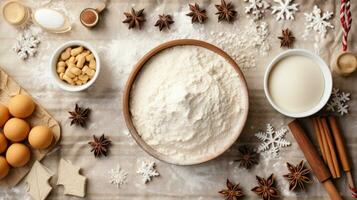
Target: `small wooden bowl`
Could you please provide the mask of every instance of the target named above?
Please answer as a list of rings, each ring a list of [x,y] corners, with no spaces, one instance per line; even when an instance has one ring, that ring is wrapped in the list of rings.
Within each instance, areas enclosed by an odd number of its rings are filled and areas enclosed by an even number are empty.
[[[162,44],[156,47],[150,51],[140,59],[138,63],[136,64],[127,81],[126,84],[123,97],[123,111],[126,124],[130,132],[134,139],[141,148],[154,157],[162,161],[173,164],[180,165],[191,165],[206,162],[213,159],[217,157],[226,151],[236,140],[242,131],[246,121],[248,115],[249,105],[249,98],[247,84],[243,74],[238,66],[234,60],[225,52],[221,49],[211,44],[207,43],[203,41],[191,39],[180,39],[178,40],[173,40]],[[208,156],[203,159],[190,162],[178,162],[169,156],[159,153],[145,142],[138,133],[133,123],[132,118],[130,111],[130,94],[132,87],[135,82],[136,78],[147,61],[149,60],[157,54],[166,49],[177,46],[182,46],[185,45],[197,46],[202,47],[214,52],[223,57],[228,62],[229,62],[238,74],[242,83],[242,90],[243,98],[242,96],[243,104],[244,108],[242,114],[243,123],[240,124],[239,130],[236,134],[235,138],[231,142],[231,143],[224,148],[222,148],[222,151],[213,156]]]

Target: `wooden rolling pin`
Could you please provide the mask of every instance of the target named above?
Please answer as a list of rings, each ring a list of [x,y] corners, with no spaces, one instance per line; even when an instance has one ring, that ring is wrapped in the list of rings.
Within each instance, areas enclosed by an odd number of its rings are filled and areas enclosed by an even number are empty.
[[[305,157],[317,179],[321,182],[328,193],[330,197],[331,200],[342,200],[341,196],[334,185],[331,179],[331,174],[330,172],[321,159],[316,149],[297,120],[295,118],[295,120],[291,122],[288,126],[290,129],[301,150],[303,151]]]

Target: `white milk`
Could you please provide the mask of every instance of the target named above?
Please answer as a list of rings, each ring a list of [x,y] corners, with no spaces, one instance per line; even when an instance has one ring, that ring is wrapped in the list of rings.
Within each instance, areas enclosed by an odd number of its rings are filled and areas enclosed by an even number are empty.
[[[271,98],[276,105],[282,110],[289,113],[301,113],[310,110],[318,104],[324,92],[324,83],[325,85],[323,74],[319,66],[320,65],[310,58],[303,56],[295,55],[297,56],[289,56],[276,63],[271,72],[269,78],[268,86]]]

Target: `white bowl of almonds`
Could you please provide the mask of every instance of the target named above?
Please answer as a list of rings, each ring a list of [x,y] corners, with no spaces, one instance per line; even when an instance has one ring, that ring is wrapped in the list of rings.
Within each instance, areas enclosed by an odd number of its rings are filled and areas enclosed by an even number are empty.
[[[98,54],[92,46],[86,42],[82,41],[70,41],[63,44],[56,49],[51,59],[51,72],[58,86],[64,90],[73,92],[80,91],[84,90],[90,87],[96,80],[99,74],[100,70],[100,60]]]

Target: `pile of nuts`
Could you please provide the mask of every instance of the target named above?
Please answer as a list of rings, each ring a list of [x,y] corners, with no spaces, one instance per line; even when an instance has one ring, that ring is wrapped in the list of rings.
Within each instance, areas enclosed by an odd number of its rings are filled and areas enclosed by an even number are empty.
[[[71,85],[82,85],[88,82],[95,75],[96,71],[96,61],[94,56],[92,52],[82,46],[72,48],[68,47],[61,53],[57,63],[57,70],[56,70],[58,74],[60,79],[66,82]]]

